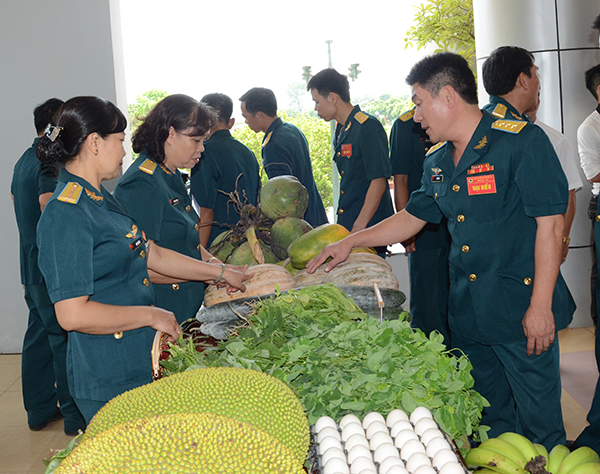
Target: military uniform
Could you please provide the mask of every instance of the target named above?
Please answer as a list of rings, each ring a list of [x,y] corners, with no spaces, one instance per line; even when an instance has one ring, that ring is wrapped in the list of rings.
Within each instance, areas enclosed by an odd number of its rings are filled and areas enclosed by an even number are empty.
[[[114,192],[114,196],[125,208],[150,240],[154,240],[158,245],[196,259],[202,260],[198,229],[198,216],[192,206],[192,202],[178,170],[174,173],[164,166],[149,159],[146,153],[142,152],[136,161],[121,178]],[[173,312],[179,323],[194,317],[202,304],[205,286],[203,282],[192,281],[183,283],[165,284],[155,284],[156,305]]]
[[[243,204],[245,195],[249,204],[256,205],[260,179],[260,172],[258,163],[255,156],[251,150],[239,141],[233,138],[229,130],[217,130],[204,145],[205,150],[201,156],[200,162],[191,170],[191,192],[200,207],[214,210],[214,221],[208,243],[209,247],[217,235],[238,223],[240,217],[237,213],[233,204],[229,202],[229,197],[220,191],[230,193],[236,190],[236,181],[241,173],[237,186],[240,198]]]
[[[284,175],[294,175],[308,191],[309,204],[304,219],[314,227],[319,226],[328,222],[327,217],[321,197],[317,189],[313,174],[309,148],[307,140],[301,130],[292,124],[284,122],[278,117],[268,128],[262,141],[262,150],[263,166],[269,178]]]
[[[20,261],[21,281],[25,290],[25,299],[29,309],[27,329],[24,337],[22,355],[22,381],[24,405],[28,415],[28,425],[33,426],[45,424],[56,413],[58,401],[65,420],[65,430],[71,432],[85,428],[85,423],[69,392],[66,368],[67,334],[58,324],[52,303],[49,298],[43,277],[38,266],[38,249],[36,241],[36,227],[41,215],[39,196],[46,193],[53,193],[56,187],[57,180],[52,170],[42,166],[35,153],[36,138],[31,146],[21,157],[15,165],[11,187],[20,239]]]
[[[411,324],[429,334],[435,329],[442,334],[447,345],[451,345],[447,307],[449,285],[448,268],[448,259],[450,244],[450,238],[447,227],[447,222],[444,217],[439,224],[429,223],[416,235],[416,251],[408,254],[409,263]],[[413,120],[414,108],[399,117],[392,126],[390,138],[391,175],[407,175],[408,194],[420,188],[425,155],[431,144],[421,126]]]
[[[372,180],[379,178],[389,179],[391,175],[387,136],[382,125],[375,117],[361,112],[359,106],[355,106],[344,124],[338,124],[334,141],[334,158],[341,178],[340,183],[340,193],[337,214],[337,223],[351,230],[364,204],[367,192]],[[367,226],[367,228],[394,214],[389,187],[387,185],[377,209]]]
[[[491,114],[495,119],[518,120],[522,120],[530,122],[530,120],[528,116],[524,114],[520,114],[508,101],[500,97],[491,94],[489,98],[490,102],[482,108]]]
[[[550,447],[565,441],[560,402],[561,392],[559,366],[558,338],[541,356],[527,356],[522,320],[529,305],[533,287],[534,269],[534,252],[537,227],[535,217],[564,214],[568,203],[567,181],[549,140],[542,130],[526,122],[499,120],[485,112],[456,168],[452,156],[453,144],[444,142],[431,148],[425,161],[421,188],[413,193],[406,208],[409,213],[428,222],[440,222],[445,215],[451,236],[449,320],[454,345],[467,353],[473,365],[474,386],[492,405],[484,411],[482,423],[491,426],[490,436],[494,437],[505,431],[519,431],[534,441]],[[575,304],[560,273],[554,291],[552,308],[557,332],[571,322]]]
[[[38,226],[39,265],[44,276],[52,303],[88,295],[89,300],[105,304],[123,306],[148,306],[154,304],[154,291],[148,277],[146,257],[146,242],[142,232],[128,214],[124,207],[103,187],[98,191],[85,180],[62,169],[57,188],[44,210]],[[87,334],[75,331],[69,332],[67,367],[70,389],[77,404],[88,422],[102,405],[119,394],[152,381],[151,348],[155,332],[150,326],[107,335]]]

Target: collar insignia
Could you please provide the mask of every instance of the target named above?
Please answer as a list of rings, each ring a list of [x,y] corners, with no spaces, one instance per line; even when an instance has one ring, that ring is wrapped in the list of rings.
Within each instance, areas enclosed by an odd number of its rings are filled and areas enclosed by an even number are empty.
[[[446,144],[446,141],[442,141],[444,142],[440,142],[430,148],[426,154],[426,156],[428,156],[434,152],[439,149]]]
[[[273,132],[272,131],[263,139],[262,146],[263,148],[268,144],[271,138]]]
[[[346,128],[345,127],[345,131],[348,131],[351,126],[352,122],[349,122]]]
[[[160,164],[161,169],[168,175],[172,175],[173,173],[173,172],[169,170],[166,166],[163,165],[165,164]]]
[[[488,141],[487,136],[484,136],[474,148],[474,149],[479,150],[477,149],[482,149],[487,145]]]
[[[512,112],[510,112],[512,116],[518,120],[523,120],[523,117],[520,116],[511,111]]]
[[[104,198],[102,196],[98,196],[95,192],[91,191],[90,191],[86,188],[85,187],[85,191],[88,197],[95,201],[102,201]]]

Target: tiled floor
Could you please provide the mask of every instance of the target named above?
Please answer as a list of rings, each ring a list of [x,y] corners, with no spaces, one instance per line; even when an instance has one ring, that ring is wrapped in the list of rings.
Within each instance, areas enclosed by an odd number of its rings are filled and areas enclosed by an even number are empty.
[[[42,459],[48,455],[51,449],[64,449],[72,439],[64,434],[62,421],[55,422],[43,431],[33,433],[28,429],[25,411],[23,407],[20,377],[20,355],[0,355],[0,474],[42,474],[45,468]],[[590,405],[597,374],[593,353],[594,343],[594,328],[565,329],[560,333],[561,353],[561,372],[563,372],[563,361],[565,366],[563,376],[563,415],[568,438],[573,440],[586,424],[585,417]]]

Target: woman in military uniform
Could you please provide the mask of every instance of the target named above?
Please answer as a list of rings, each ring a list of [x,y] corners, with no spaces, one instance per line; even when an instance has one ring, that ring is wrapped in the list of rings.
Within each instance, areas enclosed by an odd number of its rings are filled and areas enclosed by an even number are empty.
[[[155,330],[160,330],[174,339],[182,332],[172,312],[154,306],[154,290],[150,282],[151,275],[159,274],[174,278],[222,282],[242,290],[248,275],[217,265],[204,263],[162,248],[147,239],[144,233],[119,202],[101,185],[101,181],[117,177],[125,152],[123,146],[126,118],[112,103],[96,97],[76,97],[66,102],[57,113],[52,124],[38,141],[37,154],[43,163],[61,168],[57,188],[44,210],[38,226],[39,264],[60,325],[69,332],[67,367],[70,389],[77,405],[88,423],[102,405],[120,393],[152,381],[150,352]]]
[[[138,224],[146,233],[147,238],[165,248],[173,250],[193,258],[210,262],[215,260],[199,242],[199,217],[192,205],[192,201],[183,182],[179,168],[193,168],[198,162],[203,148],[203,142],[212,127],[217,123],[216,115],[212,109],[188,96],[179,94],[166,97],[156,105],[134,133],[132,141],[134,151],[141,154],[120,180],[113,194],[125,207]],[[205,283],[194,281],[183,281],[157,276],[155,288],[157,306],[173,312],[180,323],[195,316],[203,301]]]

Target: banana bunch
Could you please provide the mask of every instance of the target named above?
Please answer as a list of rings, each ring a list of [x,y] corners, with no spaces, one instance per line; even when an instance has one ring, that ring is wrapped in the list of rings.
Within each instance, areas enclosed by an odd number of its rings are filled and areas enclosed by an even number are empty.
[[[549,452],[542,445],[533,443],[525,437],[517,433],[507,432],[497,437],[486,440],[477,447],[470,450],[465,457],[466,466],[472,470],[477,470],[477,474],[600,474],[600,458],[596,452],[588,447],[581,447],[571,452],[566,446],[557,445]]]

